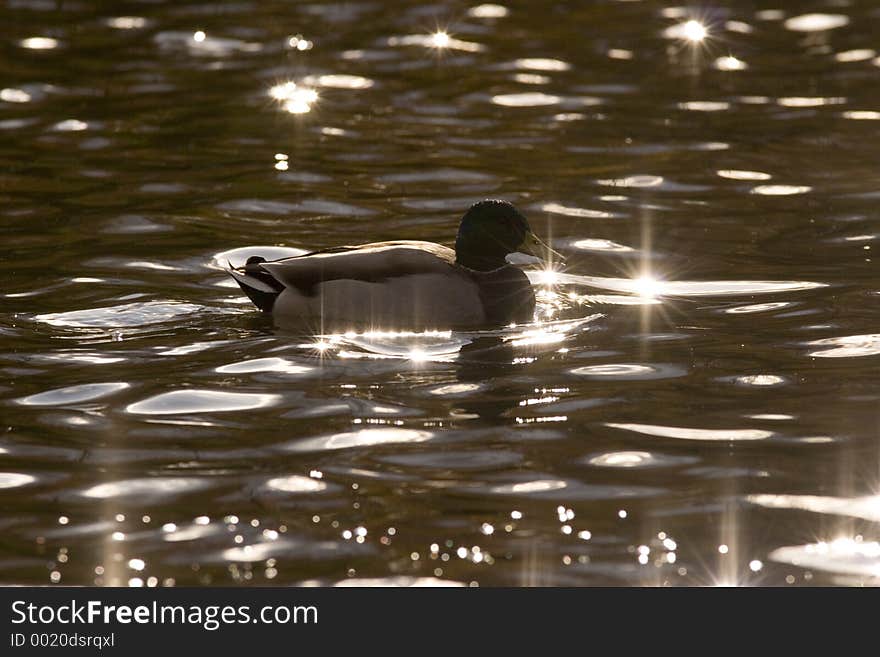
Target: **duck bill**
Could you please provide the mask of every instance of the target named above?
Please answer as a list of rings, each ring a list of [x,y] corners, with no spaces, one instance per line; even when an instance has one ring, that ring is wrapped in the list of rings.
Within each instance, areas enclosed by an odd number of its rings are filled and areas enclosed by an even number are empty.
[[[517,247],[517,251],[524,254],[537,257],[544,261],[555,261],[560,262],[564,261],[564,256],[550,247],[542,241],[533,233],[530,230],[525,236],[522,243]]]

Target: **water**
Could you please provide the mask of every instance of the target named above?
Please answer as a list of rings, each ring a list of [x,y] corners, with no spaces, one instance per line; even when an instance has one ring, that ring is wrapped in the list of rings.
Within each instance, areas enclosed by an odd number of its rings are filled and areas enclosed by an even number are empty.
[[[690,10],[647,2],[447,3],[260,3],[79,3],[14,0],[0,8],[0,129],[3,303],[0,318],[0,582],[133,585],[361,583],[519,585],[876,584],[880,575],[880,450],[877,439],[880,360],[876,143],[880,104],[874,23],[880,15],[871,2],[779,3],[781,10],[728,1]],[[539,295],[539,323],[495,332],[306,336],[281,332],[252,308],[220,268],[247,253],[279,254],[372,240],[418,238],[450,243],[467,204],[486,196],[513,200],[568,261],[562,273],[532,272]]]

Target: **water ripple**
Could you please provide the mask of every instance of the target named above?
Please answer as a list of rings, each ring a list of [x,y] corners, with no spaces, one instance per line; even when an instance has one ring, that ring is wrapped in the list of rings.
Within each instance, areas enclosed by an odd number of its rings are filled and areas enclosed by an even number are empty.
[[[536,107],[554,105],[558,104],[562,102],[562,97],[541,92],[525,92],[521,93],[501,94],[492,97],[492,102],[498,105],[509,107]]]
[[[35,394],[16,400],[20,404],[26,405],[47,406],[75,404],[102,398],[129,388],[131,384],[124,382],[82,384],[47,391]]]
[[[172,52],[185,51],[193,55],[201,57],[229,57],[237,54],[248,53],[258,53],[263,50],[262,44],[254,42],[247,42],[239,39],[219,37],[207,34],[203,31],[199,30],[194,32],[164,31],[155,35],[154,40],[161,50]]]
[[[824,358],[839,358],[862,357],[880,355],[880,334],[865,334],[821,339],[806,343],[811,346],[823,347],[823,349],[810,352],[810,356]]]
[[[303,79],[303,83],[310,86],[344,89],[367,89],[373,87],[375,82],[368,78],[360,76],[345,74],[326,74],[322,75],[307,76]]]
[[[29,37],[19,41],[19,45],[23,48],[33,50],[53,50],[57,48],[61,45],[59,40],[49,37],[38,36],[36,37]]]
[[[275,372],[289,374],[304,374],[313,371],[313,367],[304,366],[296,364],[286,359],[277,357],[268,357],[249,360],[241,362],[224,365],[216,368],[216,372],[228,374],[256,373],[261,372]]]
[[[571,70],[571,65],[561,60],[549,58],[525,58],[518,59],[513,62],[514,67],[519,69],[555,72]]]
[[[274,405],[280,401],[280,395],[272,394],[240,393],[211,390],[186,389],[163,393],[129,405],[125,409],[127,413],[147,415],[163,415],[220,412],[258,409]]]
[[[715,173],[720,177],[735,180],[767,180],[771,178],[771,175],[763,172],[742,170],[719,170]]]
[[[128,479],[98,484],[85,490],[81,493],[85,498],[104,499],[117,499],[121,498],[144,501],[154,501],[168,497],[175,497],[188,493],[205,489],[209,484],[205,478],[185,477],[151,477],[145,478]]]
[[[360,217],[375,214],[372,210],[340,202],[316,199],[310,199],[296,203],[258,199],[244,199],[242,200],[224,202],[217,206],[219,210],[240,214],[248,214],[252,213],[280,215],[302,214],[309,215],[344,216]]]
[[[106,19],[105,22],[108,26],[115,29],[126,30],[140,29],[148,26],[149,22],[147,18],[135,16],[120,16]]]
[[[785,196],[809,193],[813,189],[809,186],[781,185],[762,185],[752,188],[751,193],[764,196]]]
[[[762,374],[756,374],[754,375],[743,375],[732,378],[734,382],[741,385],[763,387],[777,386],[786,383],[787,379],[778,375]]]
[[[4,489],[22,487],[36,482],[38,480],[34,476],[22,473],[0,472],[0,490]]]
[[[427,431],[389,427],[385,428],[365,429],[314,438],[308,438],[289,443],[284,447],[287,451],[296,452],[315,452],[346,449],[361,447],[372,447],[393,444],[418,443],[426,441],[432,438],[433,434]]]
[[[847,25],[850,21],[848,16],[841,14],[810,13],[787,19],[784,23],[785,28],[789,30],[801,32],[811,32],[826,31],[838,28]]]
[[[463,451],[424,452],[409,454],[394,454],[381,457],[380,461],[391,464],[424,469],[433,469],[457,471],[470,471],[494,469],[516,465],[522,461],[522,455],[517,453],[498,449],[493,451],[479,451],[475,450]]]
[[[552,478],[537,478],[524,481],[494,485],[486,491],[493,495],[540,499],[565,500],[595,500],[624,499],[638,497],[647,497],[659,494],[663,490],[646,486],[586,484],[578,481]]]
[[[586,366],[573,369],[571,373],[582,377],[605,380],[652,380],[679,377],[687,375],[687,370],[679,366],[668,364],[605,364],[601,365]]]
[[[792,302],[770,302],[766,303],[742,305],[725,309],[723,312],[730,314],[748,314],[766,312],[780,309],[792,306]]]
[[[313,478],[296,475],[289,475],[291,476],[279,477],[268,480],[265,484],[266,489],[287,493],[313,493],[327,490],[327,483]]]
[[[699,462],[699,458],[687,456],[677,456],[641,451],[618,451],[616,452],[608,452],[588,457],[584,460],[590,465],[605,468],[652,468],[691,465]]]
[[[728,442],[762,440],[775,436],[774,432],[756,429],[707,429],[628,423],[605,423],[609,427],[659,437],[701,441],[723,441]]]
[[[468,16],[476,18],[484,18],[488,19],[503,18],[509,14],[509,10],[504,6],[492,3],[485,3],[470,8],[467,13]]]
[[[115,306],[38,315],[34,317],[36,321],[59,327],[86,328],[108,328],[135,327],[164,322],[186,315],[193,315],[206,309],[202,306],[189,303],[166,301],[151,301],[149,302],[137,302]]]
[[[609,212],[565,205],[557,203],[545,203],[539,207],[542,211],[574,217],[587,218],[611,218],[618,215]]]
[[[769,558],[773,561],[808,569],[861,577],[880,578],[880,543],[854,540],[850,538],[841,538],[828,542],[820,542],[802,545],[781,547],[770,553]]]
[[[571,247],[582,250],[621,253],[634,253],[637,251],[631,247],[608,240],[604,239],[581,239],[571,243]]]
[[[828,286],[824,283],[801,281],[756,281],[741,280],[719,281],[678,281],[656,280],[651,282],[651,296],[745,296],[757,294],[770,294],[791,291],[809,290]],[[645,283],[643,279],[608,278],[559,273],[554,276],[560,284],[581,285],[640,295],[645,295]]]
[[[432,395],[444,397],[455,397],[468,395],[483,389],[483,385],[476,383],[454,383],[442,385],[431,389],[428,392]]]
[[[751,495],[746,498],[750,503],[769,508],[803,510],[817,513],[837,515],[864,519],[873,522],[880,522],[880,495],[873,495],[850,498],[808,495],[774,495],[765,494],[761,495]]]
[[[481,44],[451,37],[444,32],[438,32],[431,34],[419,34],[389,37],[386,43],[390,46],[419,46],[436,50],[454,50],[473,53],[485,51],[486,47]]]

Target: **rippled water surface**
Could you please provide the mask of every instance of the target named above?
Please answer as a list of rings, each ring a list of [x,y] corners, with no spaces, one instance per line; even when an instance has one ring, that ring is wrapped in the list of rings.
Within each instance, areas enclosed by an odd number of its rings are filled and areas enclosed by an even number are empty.
[[[0,582],[35,584],[425,584],[532,585],[877,584],[880,579],[880,283],[877,276],[880,106],[876,4],[865,0],[764,3],[721,1],[706,9],[643,1],[465,3],[371,2],[104,3],[6,0],[0,10],[0,206],[4,238],[0,267]],[[255,252],[274,257],[302,250],[393,238],[451,242],[465,207],[486,196],[510,199],[567,259],[564,271],[531,273],[540,303],[534,324],[475,333],[299,335],[274,329],[221,270]]]

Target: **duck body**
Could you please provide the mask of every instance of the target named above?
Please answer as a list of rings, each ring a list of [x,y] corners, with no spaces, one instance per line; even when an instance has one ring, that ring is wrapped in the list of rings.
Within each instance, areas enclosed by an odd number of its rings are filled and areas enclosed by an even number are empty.
[[[272,315],[276,324],[283,327],[301,327],[317,333],[342,332],[352,330],[440,330],[488,327],[533,321],[535,298],[530,282],[523,271],[503,260],[524,238],[519,234],[513,236],[514,245],[505,244],[489,258],[485,249],[462,248],[462,231],[466,226],[467,213],[461,227],[455,249],[425,241],[393,241],[332,248],[274,261],[252,256],[243,267],[231,268],[229,272],[257,307]],[[511,227],[518,227],[520,215],[508,204],[497,201],[483,201],[496,210],[513,210]],[[464,235],[465,247],[473,240]]]

